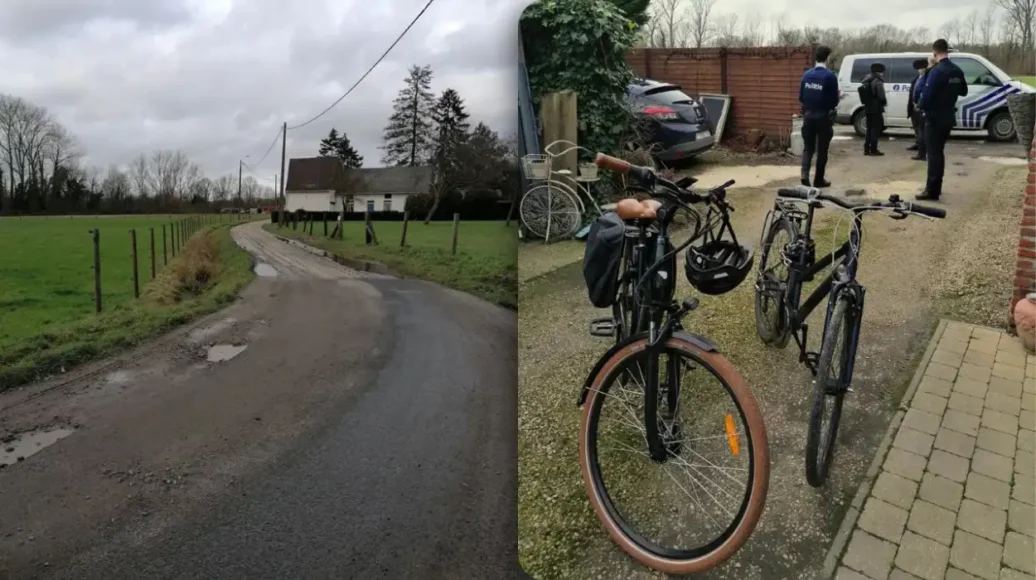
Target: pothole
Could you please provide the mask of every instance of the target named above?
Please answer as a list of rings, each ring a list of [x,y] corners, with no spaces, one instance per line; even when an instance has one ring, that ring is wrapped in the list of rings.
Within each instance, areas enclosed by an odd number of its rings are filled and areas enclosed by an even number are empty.
[[[246,350],[247,345],[217,344],[210,347],[207,352],[207,360],[210,362],[224,362],[230,360]]]
[[[1009,166],[1023,166],[1028,164],[1028,160],[1021,158],[997,156],[979,156],[978,160]]]
[[[37,430],[20,433],[13,439],[0,445],[0,465],[11,465],[23,460],[73,433],[72,429],[59,428],[48,430]]]
[[[259,263],[253,268],[256,274],[261,277],[278,277],[278,272],[271,265],[264,263]]]

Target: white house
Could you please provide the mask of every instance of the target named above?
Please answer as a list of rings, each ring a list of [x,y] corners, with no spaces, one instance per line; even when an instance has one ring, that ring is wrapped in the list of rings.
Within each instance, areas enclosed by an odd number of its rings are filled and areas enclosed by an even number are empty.
[[[341,207],[336,197],[336,192],[342,180],[344,168],[339,160],[331,157],[289,159],[288,173],[285,186],[285,210],[291,212],[302,210],[309,212],[329,212],[340,211]]]
[[[404,211],[408,194],[429,193],[432,179],[432,168],[428,166],[418,167],[389,167],[356,169],[346,168],[336,158],[326,157],[290,159],[285,190],[285,210],[291,212],[301,210],[309,212],[341,212],[344,203],[346,211],[361,212]]]

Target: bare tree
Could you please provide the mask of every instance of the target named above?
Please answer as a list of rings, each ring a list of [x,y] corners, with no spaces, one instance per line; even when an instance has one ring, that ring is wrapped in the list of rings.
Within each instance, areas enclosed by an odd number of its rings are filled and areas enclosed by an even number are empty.
[[[181,150],[158,150],[153,153],[150,160],[149,179],[149,188],[157,198],[166,203],[176,200],[182,200],[187,196],[191,184],[200,177],[200,169],[192,163]]]
[[[939,29],[939,34],[948,41],[951,47],[957,47],[960,45],[961,33],[961,23],[958,18],[954,18],[945,22]]]
[[[803,44],[819,44],[824,35],[824,31],[818,27],[814,26],[807,26],[802,29],[802,38]]]
[[[189,194],[192,203],[199,201],[208,202],[210,199],[213,187],[213,181],[206,177],[201,177],[196,179],[189,186]]]
[[[695,48],[700,48],[707,43],[712,33],[711,20],[712,12],[717,0],[690,0],[690,12],[689,27],[690,39],[693,43]]]
[[[15,119],[19,113],[20,101],[16,98],[0,93],[0,157],[0,168],[6,167],[5,175],[9,178],[7,188],[0,184],[0,210],[7,211],[7,204],[3,197],[5,190],[13,194],[16,185],[14,174],[14,156],[16,137],[16,123]]]
[[[802,44],[801,31],[796,27],[786,23],[783,15],[779,15],[773,21],[775,42],[777,46],[796,46]]]
[[[980,19],[978,26],[978,41],[984,50],[988,50],[992,46],[994,37],[997,20],[997,5],[991,2]]]
[[[742,38],[743,46],[761,46],[765,40],[765,35],[763,31],[763,23],[760,13],[752,11],[748,14],[744,21],[742,28]]]
[[[968,15],[960,21],[960,48],[972,47],[978,42],[979,32],[979,24],[981,19],[980,14],[978,9],[973,9]]]
[[[1036,26],[1036,0],[996,0],[996,4],[1004,10],[1003,21],[1009,25],[1017,36],[1021,49],[1030,55],[1034,52],[1034,26]]]
[[[61,176],[68,173],[60,171],[78,160],[81,155],[81,151],[78,140],[64,127],[56,122],[52,122],[48,128],[46,139],[46,146],[45,156],[51,161],[50,176],[50,194],[58,198],[62,185]]]
[[[211,190],[212,200],[218,202],[224,202],[236,194],[236,177],[229,175],[224,175],[213,181]]]
[[[205,179],[199,166],[193,162],[188,161],[186,168],[181,175],[176,187],[177,195],[181,200],[186,199],[191,196],[197,190],[199,182]]]
[[[67,176],[67,166],[72,164],[79,155],[78,145],[74,137],[43,108],[18,97],[0,94],[0,174],[7,178],[6,188],[0,184],[0,195],[4,195],[4,191],[19,195],[30,211],[45,210],[50,201],[57,201],[60,197],[60,188]],[[0,205],[6,209],[7,205],[0,196]],[[55,204],[53,209],[60,209],[60,204]]]
[[[684,46],[686,42],[685,0],[656,0],[652,5],[652,12],[650,20],[651,33],[650,42],[651,46],[661,48],[672,48]]]
[[[260,187],[258,182],[254,176],[245,176],[242,181],[241,196],[242,200],[244,200],[246,204],[253,204],[255,201]]]
[[[102,187],[104,180],[104,170],[97,166],[91,165],[82,169],[82,175],[81,179],[86,186],[91,191],[102,191]]]
[[[1000,48],[1001,58],[1005,60],[1014,60],[1021,50],[1021,35],[1013,20],[1005,15],[1000,20]]]
[[[150,166],[147,158],[142,152],[130,162],[129,169],[129,178],[133,186],[135,195],[139,198],[143,199],[149,196],[151,180]]]
[[[736,46],[739,40],[738,29],[738,15],[734,13],[720,15],[715,19],[714,34],[714,41],[720,46]]]
[[[9,190],[13,191],[19,186],[31,183],[38,187],[43,181],[45,173],[44,161],[49,138],[53,135],[53,120],[45,108],[34,105],[23,99],[6,95],[0,95],[0,136],[10,185]]]
[[[276,191],[275,187],[263,184],[259,184],[256,195],[259,200],[267,200],[276,198]]]
[[[117,166],[111,165],[108,169],[106,174],[100,184],[100,188],[106,200],[120,208],[124,206],[132,194],[132,190],[131,181],[128,175],[120,170]]]

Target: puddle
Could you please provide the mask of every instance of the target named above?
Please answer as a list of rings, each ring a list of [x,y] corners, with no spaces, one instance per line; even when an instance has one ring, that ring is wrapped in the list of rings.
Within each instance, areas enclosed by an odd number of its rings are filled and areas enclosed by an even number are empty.
[[[232,326],[238,320],[229,317],[220,320],[210,325],[194,329],[188,335],[188,341],[194,343],[198,343]]]
[[[1024,166],[1028,164],[1027,160],[1022,158],[993,156],[979,156],[978,160],[1009,166]]]
[[[841,135],[837,135],[832,137],[832,141],[845,141],[854,140],[854,137]]]
[[[19,434],[11,441],[0,444],[0,465],[11,465],[36,453],[73,433],[72,429],[54,429],[52,430],[43,430],[31,431]]]
[[[261,277],[277,277],[278,275],[277,271],[270,265],[265,263],[257,263],[254,270],[257,275]]]
[[[216,344],[208,349],[207,358],[208,362],[225,362],[237,356],[247,348],[247,345]]]

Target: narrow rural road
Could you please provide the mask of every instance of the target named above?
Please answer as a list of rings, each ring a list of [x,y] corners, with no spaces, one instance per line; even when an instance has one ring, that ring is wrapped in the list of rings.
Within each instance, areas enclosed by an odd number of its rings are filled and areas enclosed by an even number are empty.
[[[279,241],[255,223],[234,229],[235,240],[255,255],[261,275],[229,309],[125,355],[39,385],[0,395],[0,434],[62,427],[75,431],[53,445],[0,471],[0,578],[150,579],[155,578],[504,578],[516,576],[516,318],[514,313],[433,284],[361,274]],[[209,359],[236,351],[240,353],[220,363]]]

